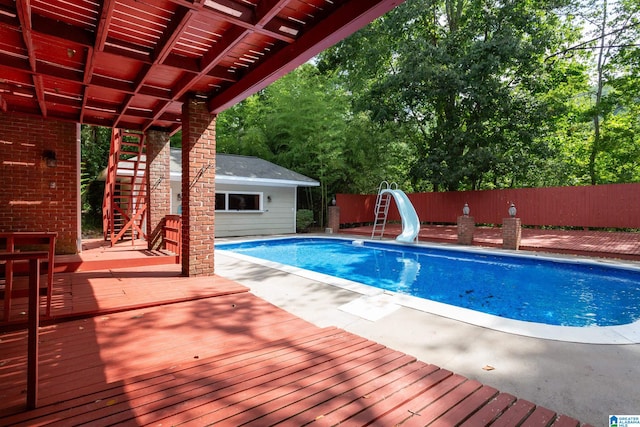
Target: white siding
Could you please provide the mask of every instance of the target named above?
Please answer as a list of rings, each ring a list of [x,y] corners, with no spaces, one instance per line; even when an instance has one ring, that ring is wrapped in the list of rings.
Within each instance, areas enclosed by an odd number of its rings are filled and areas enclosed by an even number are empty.
[[[215,219],[215,237],[245,236],[295,233],[295,200],[296,188],[290,187],[272,187],[216,184],[216,192],[230,191],[247,192],[263,192],[263,211],[257,212],[225,212],[217,211]],[[266,199],[271,195],[271,203]]]
[[[296,187],[276,187],[241,185],[216,184],[216,192],[259,192],[263,194],[263,210],[254,212],[223,212],[219,211],[215,213],[215,237],[223,237],[295,233]],[[182,203],[177,199],[182,185],[178,182],[171,182],[171,214],[178,214],[178,208]],[[271,195],[271,203],[266,199]]]
[[[171,187],[171,206],[170,210],[171,214],[179,214],[178,210],[181,205],[181,200],[179,200],[178,195],[181,195],[181,182],[171,181],[170,185]]]

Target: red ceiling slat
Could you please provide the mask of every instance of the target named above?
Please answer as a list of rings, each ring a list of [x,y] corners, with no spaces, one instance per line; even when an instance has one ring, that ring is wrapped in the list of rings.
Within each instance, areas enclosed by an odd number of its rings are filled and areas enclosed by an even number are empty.
[[[107,126],[123,126],[144,130],[152,126],[174,130],[179,127],[182,104],[189,95],[207,96],[213,113],[249,95],[396,5],[400,0],[37,0],[0,0],[0,109],[44,116]]]
[[[98,13],[98,3],[94,1],[77,0],[73,1],[47,0],[31,0],[31,7],[34,13],[50,19],[86,29],[94,29],[97,23]]]

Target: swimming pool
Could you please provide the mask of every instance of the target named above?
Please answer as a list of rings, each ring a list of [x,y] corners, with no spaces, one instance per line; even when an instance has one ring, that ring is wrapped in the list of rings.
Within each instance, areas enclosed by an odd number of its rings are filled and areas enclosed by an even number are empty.
[[[370,241],[320,237],[272,239],[234,243],[217,244],[215,248],[313,271],[372,286],[396,293],[413,296],[504,318],[549,325],[579,327],[628,325],[640,320],[640,270],[595,262],[572,262],[563,259],[507,254],[484,251],[467,251],[417,245],[403,245]]]

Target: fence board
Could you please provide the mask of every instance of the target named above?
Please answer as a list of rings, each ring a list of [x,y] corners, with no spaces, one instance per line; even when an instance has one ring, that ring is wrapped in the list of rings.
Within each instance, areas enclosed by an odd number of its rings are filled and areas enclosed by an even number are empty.
[[[523,225],[613,228],[640,228],[640,183],[628,183],[591,186],[535,188],[407,194],[415,208],[422,223],[456,223],[465,203],[469,203],[471,214],[478,224],[501,224],[503,218],[508,216],[507,210],[511,203],[515,203]],[[340,211],[340,224],[364,223],[373,222],[376,195],[360,195],[338,194],[336,198]],[[393,221],[400,220],[395,204],[390,208],[388,220]]]

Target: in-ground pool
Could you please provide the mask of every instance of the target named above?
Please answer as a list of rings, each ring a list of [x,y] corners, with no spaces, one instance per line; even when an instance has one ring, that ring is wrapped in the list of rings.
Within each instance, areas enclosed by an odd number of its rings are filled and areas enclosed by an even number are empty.
[[[217,244],[216,248],[345,279],[391,291],[515,320],[553,325],[578,327],[627,325],[640,319],[640,270],[595,262],[575,262],[565,259],[474,251],[467,251],[419,245],[405,245],[368,241],[320,237],[316,238],[288,238]]]

